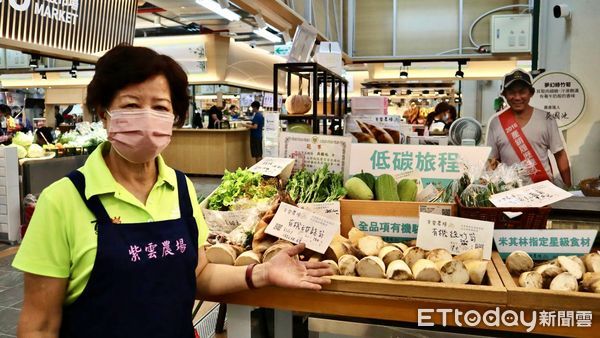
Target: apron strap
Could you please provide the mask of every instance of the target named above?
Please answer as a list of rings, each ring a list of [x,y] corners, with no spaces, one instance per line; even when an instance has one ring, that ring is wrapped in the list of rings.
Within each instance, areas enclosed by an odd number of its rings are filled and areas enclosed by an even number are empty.
[[[187,183],[185,174],[180,171],[176,170],[175,169],[177,180],[179,205],[180,209],[180,213],[181,217],[193,217],[193,210],[191,202]]]
[[[98,195],[94,195],[88,200],[85,195],[85,189],[86,185],[84,176],[79,170],[74,170],[67,176],[72,182],[79,193],[82,199],[88,208],[94,215],[96,218],[97,223],[111,223],[111,220],[106,210],[99,199]]]

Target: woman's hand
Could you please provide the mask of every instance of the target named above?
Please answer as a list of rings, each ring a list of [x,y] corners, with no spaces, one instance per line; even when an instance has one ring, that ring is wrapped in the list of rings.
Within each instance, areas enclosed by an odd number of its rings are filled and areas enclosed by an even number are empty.
[[[330,279],[326,277],[334,274],[334,272],[327,263],[319,262],[307,262],[299,261],[296,256],[305,250],[305,244],[298,244],[291,248],[282,250],[266,263],[264,263],[264,277],[268,285],[289,288],[301,288],[315,290],[320,290],[322,285],[330,284]]]

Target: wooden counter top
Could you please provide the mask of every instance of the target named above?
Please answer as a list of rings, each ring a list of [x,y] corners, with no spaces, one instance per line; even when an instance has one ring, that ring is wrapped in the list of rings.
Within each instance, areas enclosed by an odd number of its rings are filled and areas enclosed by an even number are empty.
[[[209,129],[205,128],[201,129],[185,128],[179,128],[177,129],[173,129],[174,132],[187,132],[208,133],[228,133],[241,132],[248,131],[250,130],[246,128],[226,129]]]

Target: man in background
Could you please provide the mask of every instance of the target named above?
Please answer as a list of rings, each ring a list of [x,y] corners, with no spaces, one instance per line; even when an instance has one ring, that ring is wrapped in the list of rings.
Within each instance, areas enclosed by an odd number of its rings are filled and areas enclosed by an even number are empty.
[[[531,76],[523,70],[517,69],[504,76],[501,96],[502,94],[510,107],[493,116],[488,124],[487,145],[491,147],[490,164],[494,168],[498,161],[510,166],[515,163],[526,162],[535,167],[530,176],[533,182],[548,180],[552,181],[553,176],[549,158],[548,151],[555,157],[558,169],[563,182],[566,187],[571,187],[571,178],[570,165],[563,141],[555,119],[547,118],[545,112],[529,105],[530,100],[535,91],[532,82]]]
[[[262,143],[264,123],[264,118],[263,113],[259,111],[260,107],[260,103],[258,101],[254,101],[251,105],[252,112],[254,115],[251,122],[243,125],[250,129],[250,139],[251,153],[256,162],[259,162],[262,158]]]

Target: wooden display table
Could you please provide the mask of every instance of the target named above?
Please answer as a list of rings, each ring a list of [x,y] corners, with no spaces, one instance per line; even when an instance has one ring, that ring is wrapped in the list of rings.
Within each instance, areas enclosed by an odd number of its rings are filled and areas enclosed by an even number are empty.
[[[242,306],[228,306],[228,331],[240,338],[249,336],[250,310],[255,307],[276,308],[275,332],[291,337],[291,329],[285,325],[291,326],[291,312],[298,312],[346,317],[373,319],[409,323],[418,323],[419,309],[445,309],[460,310],[463,314],[472,309],[482,315],[487,311],[498,311],[502,313],[510,310],[523,312],[526,320],[530,321],[534,313],[537,319],[541,310],[561,309],[560,303],[547,309],[543,301],[538,304],[526,302],[522,303],[510,302],[510,295],[491,261],[488,267],[488,285],[453,285],[412,281],[408,282],[398,282],[365,278],[332,276],[332,283],[319,292],[304,290],[269,288],[241,292],[225,296],[215,297],[208,300]],[[595,310],[591,328],[579,327],[541,326],[538,319],[537,325],[531,333],[575,337],[591,337],[600,325],[600,315]],[[450,313],[447,317],[447,325],[455,327],[516,332],[520,334],[527,334],[525,326],[510,326],[502,325],[489,327],[482,321],[476,326],[466,326],[463,317],[461,323],[455,322],[454,314]],[[434,329],[444,330],[440,313],[434,313],[429,321],[435,323]]]
[[[161,153],[169,166],[189,174],[222,175],[225,169],[233,171],[240,167],[243,168],[251,166],[253,162],[250,152],[250,141],[249,130],[245,128],[235,129],[174,129],[170,145]]]

